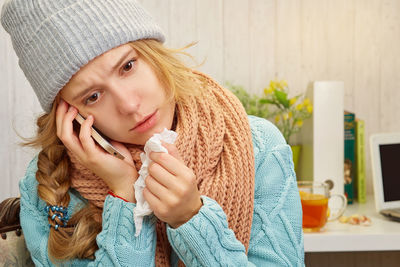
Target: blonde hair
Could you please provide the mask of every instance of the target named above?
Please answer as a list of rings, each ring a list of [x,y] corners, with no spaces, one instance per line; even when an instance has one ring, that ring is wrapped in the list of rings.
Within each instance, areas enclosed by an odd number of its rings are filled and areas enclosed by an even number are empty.
[[[65,147],[56,134],[56,108],[60,99],[59,94],[54,101],[51,111],[41,116],[37,120],[38,131],[34,138],[24,143],[24,145],[41,148],[38,157],[38,169],[36,173],[36,178],[38,182],[38,196],[49,205],[55,205],[68,206],[70,199],[68,192],[71,184],[69,173],[70,162]],[[95,238],[101,230],[102,210],[92,205],[88,204],[72,216],[68,222],[68,226],[57,228],[51,227],[48,242],[48,251],[51,261],[56,262],[77,258],[85,258],[94,259],[94,252],[98,249]],[[177,55],[189,55],[182,51],[193,44],[191,44],[181,49],[175,50],[167,48],[157,41],[153,40],[141,40],[129,43],[140,56],[149,63],[167,92],[168,97],[178,101],[190,95],[195,95],[199,93],[201,87],[198,82],[204,82],[201,76],[197,75],[184,65]],[[63,222],[53,221],[49,217],[48,222],[53,226]]]

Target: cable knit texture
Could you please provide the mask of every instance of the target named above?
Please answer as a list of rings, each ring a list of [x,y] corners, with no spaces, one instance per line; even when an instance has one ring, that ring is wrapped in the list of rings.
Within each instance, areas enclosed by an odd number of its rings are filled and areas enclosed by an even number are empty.
[[[186,97],[183,101],[177,101],[177,129],[178,136],[175,144],[186,165],[194,171],[200,193],[216,200],[222,207],[228,218],[229,227],[234,231],[236,236],[247,248],[249,244],[253,211],[254,193],[254,157],[250,127],[246,113],[238,99],[229,91],[223,88],[206,75],[196,72],[199,78],[197,83],[204,88],[199,96]],[[107,185],[102,180],[83,166],[69,153],[71,160],[71,171],[72,185],[80,194],[98,207],[102,207],[104,199],[108,191]],[[157,222],[157,239],[156,262],[157,266],[169,266],[171,249],[166,233],[165,223]],[[143,150],[143,146],[135,146],[129,145],[129,149],[135,162],[136,167],[139,171],[141,165],[140,154]],[[207,83],[202,83],[204,78]]]
[[[250,242],[247,258],[243,246],[235,240],[235,236],[226,223],[226,217],[219,204],[210,198],[203,197],[204,206],[197,215],[188,222],[177,229],[168,228],[167,233],[174,250],[180,259],[188,266],[304,266],[304,256],[301,209],[294,170],[293,169],[291,149],[285,142],[280,132],[266,120],[255,117],[250,117],[255,155],[256,166],[254,212]]]
[[[228,226],[225,212],[218,202],[206,196],[202,196],[204,204],[199,213],[186,223],[176,229],[167,228],[168,239],[173,249],[171,253],[171,265],[175,267],[180,259],[188,266],[304,266],[304,258],[301,207],[291,156],[291,150],[276,127],[266,120],[249,116],[255,160],[255,180],[253,216],[250,240],[247,254],[243,245]],[[103,229],[96,239],[99,249],[95,255],[95,260],[77,260],[66,262],[61,266],[155,266],[154,256],[156,248],[155,216],[146,216],[140,237],[134,237],[135,229],[132,213],[134,205],[108,195],[104,203],[103,216]],[[21,201],[21,223],[28,248],[36,266],[52,266],[47,254],[47,245],[49,230],[46,214],[43,210],[46,204],[37,195],[37,182],[35,178],[37,167],[37,157],[29,165],[25,178],[20,181]],[[83,206],[87,201],[74,190],[70,190],[69,210],[73,212]]]

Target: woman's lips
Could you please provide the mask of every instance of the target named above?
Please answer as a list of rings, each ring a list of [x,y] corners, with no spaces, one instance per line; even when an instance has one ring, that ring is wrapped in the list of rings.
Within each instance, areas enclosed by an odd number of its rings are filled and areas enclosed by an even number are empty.
[[[156,124],[157,120],[157,109],[155,112],[146,117],[140,122],[135,125],[131,130],[133,131],[140,132],[145,132],[151,128]]]

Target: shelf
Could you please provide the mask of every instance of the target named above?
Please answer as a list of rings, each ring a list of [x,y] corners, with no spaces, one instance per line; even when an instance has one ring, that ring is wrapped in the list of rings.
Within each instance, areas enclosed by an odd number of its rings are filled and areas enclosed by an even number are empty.
[[[366,204],[360,204],[356,203],[348,206],[344,215],[349,216],[355,214],[364,214],[372,220],[371,226],[365,226],[345,224],[335,221],[327,223],[323,231],[318,233],[304,233],[304,244],[305,252],[336,252],[359,251],[387,251],[400,250],[400,223],[395,221],[390,220],[381,215],[376,211],[373,197],[368,197]]]

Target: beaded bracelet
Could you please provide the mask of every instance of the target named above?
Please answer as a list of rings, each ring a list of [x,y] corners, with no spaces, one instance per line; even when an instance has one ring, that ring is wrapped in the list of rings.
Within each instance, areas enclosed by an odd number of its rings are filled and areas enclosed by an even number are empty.
[[[67,227],[67,223],[70,218],[68,214],[68,208],[63,206],[53,205],[47,205],[44,209],[45,212],[47,213],[49,218],[51,218],[52,221],[55,221],[56,218],[63,223],[60,225],[57,223],[56,222],[54,226],[55,230],[58,230],[59,227]],[[51,210],[53,214],[49,214]],[[50,225],[49,223],[49,227],[52,227],[51,223]]]
[[[130,202],[124,198],[117,195],[110,190],[109,192],[108,190],[108,194],[114,197],[121,199],[126,202]]]

